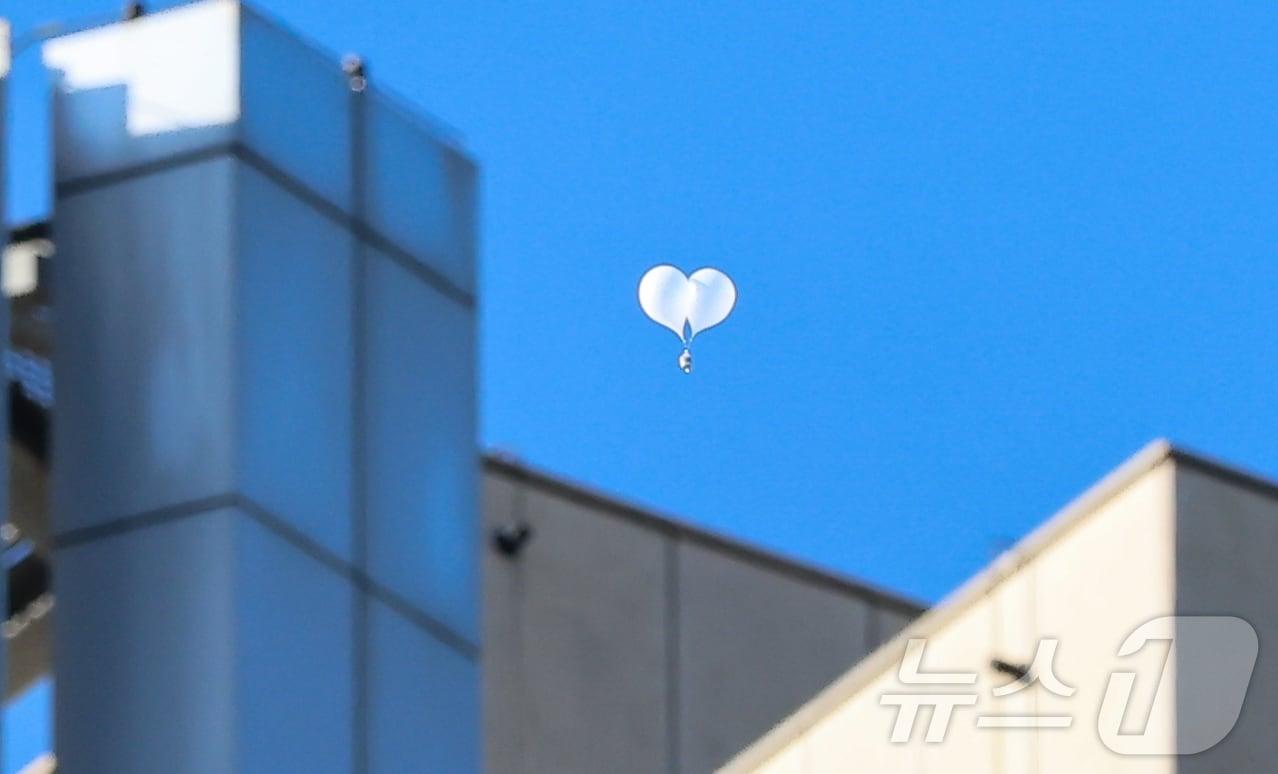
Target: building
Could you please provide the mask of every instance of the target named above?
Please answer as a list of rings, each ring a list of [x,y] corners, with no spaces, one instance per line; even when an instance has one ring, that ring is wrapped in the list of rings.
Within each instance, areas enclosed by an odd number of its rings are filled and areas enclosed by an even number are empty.
[[[54,235],[59,267],[53,281],[55,407],[51,457],[56,755],[65,771],[473,771],[480,763],[479,475],[475,458],[474,165],[454,140],[366,81],[357,61],[345,67],[238,3],[215,0],[59,36],[43,44],[42,57],[53,76]]]
[[[1278,739],[1270,732],[1278,695],[1278,665],[1267,645],[1278,638],[1278,617],[1274,612],[1273,548],[1278,545],[1278,485],[1157,442],[1126,463],[869,658],[865,659],[733,760],[723,771],[768,774],[821,774],[852,771],[897,772],[1186,773],[1271,771],[1278,756]],[[953,713],[942,741],[926,742],[933,710],[921,710],[908,741],[890,742],[902,709],[899,696],[932,693],[972,697],[972,703],[948,704]],[[913,680],[911,647],[927,674],[974,675],[977,682]],[[1053,643],[1050,659],[1040,659],[1042,642]],[[997,695],[1005,684],[1016,690]]]
[[[513,525],[532,529],[525,548],[514,556],[490,549],[485,564],[485,637],[486,771],[531,774],[539,772],[709,772],[915,618],[921,608],[896,596],[798,565],[491,457],[485,464],[485,521],[490,535],[503,535]]]

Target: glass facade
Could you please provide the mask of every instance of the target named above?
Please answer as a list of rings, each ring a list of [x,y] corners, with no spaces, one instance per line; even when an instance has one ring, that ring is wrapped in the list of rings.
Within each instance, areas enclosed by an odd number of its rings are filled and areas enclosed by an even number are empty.
[[[475,292],[474,241],[475,170],[470,160],[427,128],[420,117],[409,114],[391,98],[374,89],[369,91],[365,114],[365,164],[362,196],[367,224],[425,266],[465,292]]]
[[[470,641],[477,642],[479,592],[477,490],[475,347],[473,310],[447,298],[394,259],[371,248],[367,253],[366,314],[366,376],[367,554],[369,575]]]
[[[230,0],[212,0],[175,11],[152,14],[131,22],[100,27],[54,39],[43,46],[44,64],[56,73],[55,128],[56,175],[59,183],[81,180],[222,145],[234,138],[234,127],[240,116],[239,4]]]
[[[398,774],[402,772],[480,772],[480,749],[479,664],[444,645],[412,622],[375,600],[369,610],[370,647],[369,652],[368,752],[369,774]],[[446,733],[434,735],[429,743],[422,742],[422,729],[446,729]]]
[[[55,93],[58,265],[56,348],[55,532],[73,546],[58,555],[59,638],[70,645],[57,653],[59,740],[69,770],[154,771],[348,771],[365,759],[375,772],[479,770],[479,532],[476,436],[473,166],[458,150],[379,93],[353,91],[338,62],[237,3],[215,0],[60,39],[45,48],[45,61],[61,69]],[[145,751],[126,746],[145,735]]]
[[[240,93],[243,105],[238,135],[249,148],[332,205],[349,214],[353,209],[352,170],[351,91],[337,59],[318,51],[248,7],[241,8]]]
[[[233,469],[233,344],[232,277],[228,262],[234,243],[232,224],[236,161],[222,158],[179,166],[58,199],[59,263],[74,269],[59,273],[55,330],[57,348],[55,397],[59,421],[55,423],[54,531],[62,533],[225,494],[231,489]]]
[[[237,296],[236,319],[238,452],[236,458],[239,491],[346,562],[352,560],[353,380],[353,238],[348,230],[294,196],[248,164],[238,164],[236,179],[236,249],[233,268]]]
[[[236,772],[352,772],[355,709],[353,623],[355,592],[350,581],[309,556],[252,517],[240,514],[235,527],[235,715],[237,750]]]
[[[59,550],[57,561],[56,663],[55,736],[61,771],[182,772],[186,774],[221,774],[235,770],[233,724],[237,703],[235,589],[237,585],[236,534],[237,513],[223,509]]]

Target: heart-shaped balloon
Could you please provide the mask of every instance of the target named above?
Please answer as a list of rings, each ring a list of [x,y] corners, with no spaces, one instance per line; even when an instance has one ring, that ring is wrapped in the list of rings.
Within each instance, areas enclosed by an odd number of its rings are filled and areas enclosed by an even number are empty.
[[[723,322],[733,309],[736,299],[736,287],[728,276],[715,268],[703,268],[686,277],[680,269],[667,264],[654,267],[644,274],[639,283],[638,294],[640,306],[651,319],[674,332],[686,345],[699,333]]]

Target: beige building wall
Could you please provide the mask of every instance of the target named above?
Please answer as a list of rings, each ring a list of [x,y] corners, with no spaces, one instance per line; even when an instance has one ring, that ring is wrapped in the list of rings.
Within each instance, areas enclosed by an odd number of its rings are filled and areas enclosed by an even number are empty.
[[[1278,665],[1266,657],[1266,642],[1278,642],[1273,556],[1278,544],[1278,493],[1274,486],[1158,443],[1137,455],[994,564],[739,755],[724,771],[771,774],[906,773],[1040,774],[1194,772],[1249,772],[1269,770],[1278,758],[1278,736],[1268,731],[1278,711]],[[1205,699],[1197,682],[1186,688],[1185,655],[1158,641],[1122,658],[1118,648],[1141,624],[1168,615],[1235,615],[1251,623],[1258,633],[1261,653],[1237,728],[1217,747],[1192,757],[1118,755],[1102,742],[1099,716],[1112,671],[1136,672],[1136,682],[1120,732],[1148,734],[1155,749],[1171,750]],[[924,742],[932,710],[921,709],[909,743],[889,742],[898,708],[880,704],[884,694],[974,693],[977,704],[956,707],[943,743]],[[1000,698],[991,691],[1013,679],[991,667],[995,659],[1014,665],[1030,665],[1042,638],[1059,639],[1052,673],[1076,692],[1070,697],[1058,696],[1040,683]],[[905,684],[899,674],[909,639],[927,639],[922,672],[975,673],[975,688]],[[979,716],[1069,717],[1069,728],[1003,729],[977,728]],[[1211,682],[1218,675],[1203,673],[1200,659],[1195,673]]]

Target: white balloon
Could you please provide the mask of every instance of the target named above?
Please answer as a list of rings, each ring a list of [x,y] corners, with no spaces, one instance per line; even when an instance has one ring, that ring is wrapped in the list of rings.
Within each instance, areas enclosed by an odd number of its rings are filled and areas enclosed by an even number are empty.
[[[736,299],[736,290],[732,281],[721,271],[708,267],[697,270],[689,278],[674,266],[666,264],[653,267],[641,279],[638,290],[639,302],[644,311],[651,319],[676,333],[687,344],[698,333],[721,323],[732,312]],[[685,339],[685,324],[689,333]]]
[[[646,272],[639,283],[638,292],[639,302],[644,312],[654,321],[671,330],[683,340],[684,328],[694,296],[694,291],[687,278],[679,269],[670,265],[659,265]]]
[[[736,287],[728,276],[719,270],[707,267],[698,270],[691,275],[688,282],[694,289],[694,299],[688,314],[688,322],[692,336],[721,323],[726,319],[734,307],[736,299]]]

